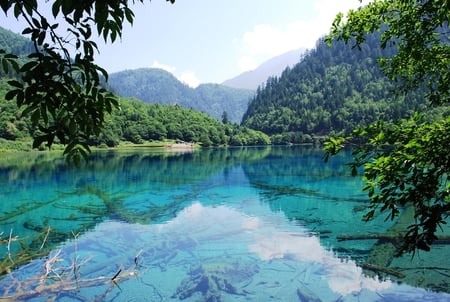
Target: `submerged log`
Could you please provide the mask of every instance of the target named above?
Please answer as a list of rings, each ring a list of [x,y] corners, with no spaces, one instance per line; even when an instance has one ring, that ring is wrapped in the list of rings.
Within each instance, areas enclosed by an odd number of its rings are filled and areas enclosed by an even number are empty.
[[[378,273],[382,273],[387,274],[394,276],[398,278],[404,278],[406,275],[400,272],[390,268],[386,267],[379,266],[374,264],[364,263],[358,263],[357,265],[364,269],[372,271],[378,274]]]
[[[386,242],[399,243],[403,238],[403,237],[387,234],[358,234],[356,235],[340,235],[336,237],[338,241],[364,240],[378,240]],[[450,244],[450,236],[440,236],[432,243],[435,244],[441,244],[443,245]]]
[[[408,225],[413,221],[414,211],[411,207],[405,209],[397,220],[396,223],[389,228],[386,233],[382,234],[345,235],[337,236],[337,241],[354,240],[377,240],[370,250],[364,263],[358,263],[359,266],[365,270],[377,274],[377,275],[388,274],[398,278],[403,278],[406,276],[400,272],[390,269],[389,266],[396,254],[400,243],[403,237],[403,233],[407,228]]]
[[[400,238],[397,236],[386,234],[359,234],[355,235],[339,235],[336,237],[338,241],[342,241],[361,240],[381,240],[389,242],[397,242]]]
[[[370,239],[378,239],[378,241],[373,245],[364,264],[360,264],[365,266],[367,270],[374,272],[376,268],[387,268],[385,269],[378,269],[375,273],[385,273],[396,276],[396,274],[387,273],[386,269],[389,267],[393,259],[398,252],[398,248],[404,235],[404,233],[407,228],[414,220],[414,210],[411,206],[404,209],[396,221],[396,223],[389,228],[385,234],[376,234]],[[375,237],[379,235],[379,238]],[[370,267],[373,269],[368,269]]]

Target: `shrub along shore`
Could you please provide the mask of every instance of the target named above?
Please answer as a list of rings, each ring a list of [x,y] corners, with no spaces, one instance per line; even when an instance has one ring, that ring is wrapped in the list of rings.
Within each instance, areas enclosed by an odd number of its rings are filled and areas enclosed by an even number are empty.
[[[201,148],[201,144],[173,141],[156,141],[152,142],[149,142],[138,144],[127,142],[123,142],[114,147],[100,146],[95,146],[91,147],[91,151],[104,150],[119,150],[142,149],[148,149],[149,151],[168,152],[192,152]],[[65,146],[60,144],[54,144],[50,149],[43,147],[36,149],[32,149],[32,140],[15,141],[11,141],[0,138],[0,161],[7,161],[19,153],[22,155],[31,154],[49,154],[62,155]]]

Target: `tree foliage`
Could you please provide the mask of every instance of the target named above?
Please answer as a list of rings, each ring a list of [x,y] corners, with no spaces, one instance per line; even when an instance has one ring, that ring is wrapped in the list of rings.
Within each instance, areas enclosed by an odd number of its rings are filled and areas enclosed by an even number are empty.
[[[230,145],[246,145],[269,144],[270,140],[265,134],[229,123],[220,123],[218,119],[192,109],[184,108],[176,103],[186,104],[185,98],[190,96],[186,94],[179,94],[174,102],[166,105],[156,104],[146,104],[139,100],[116,97],[120,104],[120,108],[112,108],[111,114],[104,115],[103,128],[99,135],[92,135],[84,141],[88,146],[106,146],[113,147],[122,142],[142,143],[150,141],[177,140],[198,142],[205,146]],[[2,148],[30,150],[27,142],[41,130],[32,123],[30,116],[21,114],[24,108],[18,108],[15,100],[6,100],[5,96],[11,89],[7,82],[13,79],[18,80],[18,74],[11,73],[0,77],[0,136]],[[34,49],[32,42],[21,36],[0,28],[0,46],[9,50],[25,62],[27,58],[23,55],[28,53]],[[203,102],[213,105],[219,99],[225,101],[230,98],[237,97],[242,90],[230,88],[223,91],[219,85],[204,85],[206,90],[211,92],[205,94]],[[192,92],[196,91],[182,84],[167,72],[155,74],[169,76],[171,77],[155,83],[161,86],[159,91],[167,90],[167,96],[173,96],[167,84],[176,83]],[[133,74],[142,75],[139,71],[144,71],[144,75],[149,75],[149,70],[136,70],[139,72],[130,74],[131,82],[146,78],[144,77],[132,77]],[[153,81],[154,77],[149,77],[146,81]],[[137,85],[130,85],[137,90]],[[61,143],[57,138],[54,142]],[[40,149],[45,147],[41,144]]]
[[[268,136],[260,132],[229,123],[223,123],[208,115],[191,109],[184,108],[178,105],[147,104],[139,100],[119,98],[121,109],[112,109],[112,113],[106,116],[104,122],[104,128],[99,135],[91,136],[86,142],[87,146],[114,147],[123,142],[128,142],[139,144],[150,141],[162,141],[166,140],[185,141],[199,143],[203,146],[236,145],[265,145],[270,143]],[[9,91],[5,79],[0,79],[0,138],[8,142],[28,142],[36,130],[29,117],[23,117],[15,102],[5,100],[4,95]]]
[[[414,252],[418,249],[429,251],[431,245],[437,238],[438,231],[446,222],[450,208],[450,186],[448,179],[450,168],[450,156],[448,150],[450,142],[450,118],[444,114],[434,119],[427,119],[415,112],[410,118],[388,123],[379,121],[368,126],[354,131],[351,135],[332,139],[324,146],[327,152],[326,156],[336,154],[346,145],[350,144],[354,146],[354,158],[350,165],[355,174],[359,167],[364,167],[365,190],[371,199],[370,210],[364,218],[371,219],[378,209],[389,214],[387,219],[395,219],[405,207],[414,208],[414,220],[404,234],[404,243],[399,249],[399,253]],[[408,94],[419,88],[426,91],[424,97],[430,107],[448,105],[450,92],[450,46],[448,38],[448,28],[450,5],[449,1],[439,1],[385,0],[372,2],[363,8],[349,12],[345,23],[342,13],[336,17],[329,40],[338,39],[352,44],[356,47],[363,47],[368,33],[382,30],[380,43],[383,49],[395,44],[398,50],[395,56],[384,58],[380,61],[383,72],[391,79],[396,81],[399,91]],[[443,106],[434,109],[447,112]]]
[[[82,156],[86,158],[89,151],[87,141],[91,135],[99,135],[104,125],[106,115],[119,105],[116,97],[101,87],[101,77],[108,78],[107,72],[95,63],[94,58],[98,48],[92,37],[94,31],[106,41],[114,42],[121,37],[124,22],[133,23],[134,15],[127,0],[107,1],[94,0],[78,1],[55,0],[50,3],[36,0],[6,0],[0,2],[0,7],[6,15],[25,20],[27,25],[21,33],[30,37],[34,48],[24,63],[8,49],[0,49],[0,64],[6,74],[12,69],[20,75],[20,80],[12,80],[8,83],[13,87],[6,95],[7,100],[15,99],[23,114],[29,115],[34,126],[38,127],[39,131],[35,133],[33,146],[37,147],[44,143],[50,147],[56,139],[66,145],[65,153],[68,159],[78,162]],[[42,7],[46,5],[50,6],[51,16],[44,16]]]
[[[113,113],[108,128],[111,129],[117,129],[113,133],[122,134],[117,138],[122,141],[129,141],[135,143],[140,143],[153,140],[160,141],[168,139],[199,143],[203,146],[234,145],[265,145],[270,143],[269,138],[263,133],[245,128],[230,124],[225,124],[206,114],[176,105],[146,104],[139,100],[133,99],[126,100],[122,99],[122,110]]]
[[[334,41],[331,47],[321,38],[317,43],[316,48],[308,52],[300,62],[292,68],[287,68],[280,77],[273,77],[268,79],[264,86],[259,87],[255,96],[251,101],[242,121],[244,125],[264,132],[272,136],[280,142],[309,142],[312,136],[319,136],[333,134],[349,134],[354,128],[372,123],[379,119],[386,120],[393,120],[410,115],[416,110],[425,109],[422,89],[408,95],[398,95],[394,94],[395,84],[383,74],[377,62],[379,57],[393,57],[396,52],[396,47],[390,46],[383,49],[379,46],[381,37],[380,33],[373,33],[365,36],[367,42],[360,46],[361,50],[353,49],[341,41]]]

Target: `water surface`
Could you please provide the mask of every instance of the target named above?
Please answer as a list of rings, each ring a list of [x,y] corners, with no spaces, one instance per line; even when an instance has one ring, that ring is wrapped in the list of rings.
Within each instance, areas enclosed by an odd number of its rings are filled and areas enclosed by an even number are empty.
[[[321,151],[310,147],[266,147],[258,148],[209,149],[193,153],[178,154],[154,153],[144,150],[124,152],[100,152],[93,155],[90,164],[80,168],[68,167],[62,159],[39,156],[18,157],[0,165],[1,270],[0,297],[28,301],[243,301],[448,301],[450,268],[445,259],[449,252],[447,246],[436,246],[431,253],[420,253],[411,261],[409,256],[395,260],[377,240],[338,240],[341,235],[383,234],[395,227],[395,222],[385,222],[382,214],[370,223],[360,222],[368,199],[361,191],[362,181],[350,176],[344,164],[349,159],[343,155],[324,165]],[[385,262],[387,271],[363,270],[360,265],[375,255]]]

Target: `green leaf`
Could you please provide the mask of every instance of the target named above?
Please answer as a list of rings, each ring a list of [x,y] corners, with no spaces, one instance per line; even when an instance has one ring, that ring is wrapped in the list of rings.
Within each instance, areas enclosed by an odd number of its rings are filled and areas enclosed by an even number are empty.
[[[48,138],[47,135],[43,135],[45,136],[36,136],[33,141],[32,148],[35,149],[39,148],[42,144],[42,143],[46,142]]]
[[[16,100],[17,104],[19,107],[22,106],[23,103],[25,98],[24,94],[22,90],[18,90],[16,94]]]
[[[33,114],[31,116],[31,120],[33,124],[33,125],[37,125],[39,123],[40,115],[40,111],[38,110],[34,110]],[[24,114],[26,114],[25,112]]]
[[[8,60],[2,59],[1,58],[2,66],[3,70],[5,74],[8,74],[9,72],[9,65],[7,61]]]
[[[127,7],[125,9],[124,7],[125,16],[127,20],[131,25],[133,24],[134,16],[135,16],[132,10]]]
[[[38,19],[34,18],[32,18],[32,21],[35,27],[40,28],[41,26],[41,25]]]
[[[8,81],[8,84],[14,87],[22,89],[23,88],[23,84],[16,80],[12,80]]]
[[[61,6],[61,2],[63,1],[59,0],[55,0],[52,6],[52,13],[53,17],[55,17],[56,18],[59,13]]]
[[[37,7],[37,1],[35,0],[29,0],[25,2],[24,1],[24,6],[27,14],[31,16],[32,14],[33,16],[33,9],[34,11]]]
[[[6,14],[10,8],[12,4],[12,2],[10,1],[0,1],[0,6],[4,12]]]
[[[18,56],[14,54],[8,53],[4,55],[4,58],[9,60],[7,61],[11,61],[11,59],[16,60],[14,59],[18,59]]]
[[[7,92],[5,96],[6,101],[7,100],[11,100],[15,98],[13,97],[16,97],[17,93],[18,95],[19,90],[11,90]]]
[[[71,133],[75,133],[77,128],[77,127],[76,123],[74,119],[70,119],[69,124],[69,132]]]
[[[16,2],[15,6],[14,7],[14,14],[15,18],[17,18],[23,13],[21,13],[23,5],[21,2]]]
[[[73,10],[73,1],[71,0],[61,0],[61,10],[64,16],[66,16],[70,14]]]
[[[41,31],[38,36],[37,41],[38,45],[43,45],[43,43],[46,37],[46,33],[45,31]]]
[[[39,62],[37,61],[29,61],[20,68],[20,72],[21,72],[25,73],[30,71],[31,70],[35,67],[38,66]]]

